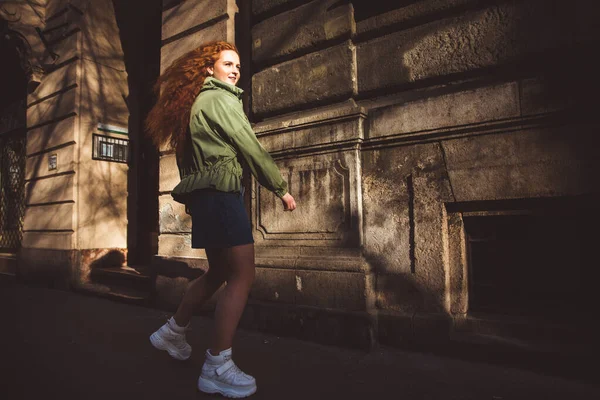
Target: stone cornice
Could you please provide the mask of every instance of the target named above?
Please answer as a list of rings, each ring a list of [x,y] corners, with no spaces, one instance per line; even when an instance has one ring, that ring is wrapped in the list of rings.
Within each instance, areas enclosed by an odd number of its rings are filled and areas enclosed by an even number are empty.
[[[276,158],[284,158],[288,156],[306,154],[317,154],[352,149],[371,149],[411,145],[470,136],[484,135],[547,126],[551,124],[565,123],[573,119],[573,112],[566,109],[557,111],[485,121],[468,124],[441,127],[434,129],[396,133],[392,131],[388,134],[370,138],[367,123],[369,119],[368,110],[349,102],[333,109],[316,111],[259,123],[253,127],[257,136],[265,148]]]
[[[320,152],[334,151],[342,149],[357,148],[364,138],[364,127],[363,122],[367,115],[366,111],[351,100],[335,106],[298,114],[259,123],[253,127],[257,136],[265,148],[276,157],[281,156]]]
[[[538,128],[565,123],[573,119],[565,110],[561,112],[554,112],[529,116],[512,118],[457,126],[452,126],[429,130],[393,134],[372,138],[365,138],[361,146],[362,150],[402,146],[473,136],[510,132],[520,130]]]

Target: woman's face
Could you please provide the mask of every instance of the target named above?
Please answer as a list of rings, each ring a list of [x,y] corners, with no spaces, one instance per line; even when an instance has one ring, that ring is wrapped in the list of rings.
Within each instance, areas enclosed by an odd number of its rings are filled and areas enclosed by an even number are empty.
[[[234,85],[236,85],[240,76],[240,60],[238,54],[232,50],[222,50],[218,59],[215,63],[213,68],[209,67],[207,69],[210,74],[215,78],[221,81]]]

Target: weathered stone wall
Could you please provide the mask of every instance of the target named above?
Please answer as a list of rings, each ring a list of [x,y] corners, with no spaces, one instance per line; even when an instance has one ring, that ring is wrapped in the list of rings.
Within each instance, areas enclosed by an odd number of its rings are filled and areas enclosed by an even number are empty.
[[[252,203],[258,266],[258,283],[252,297],[270,304],[358,312],[376,317],[379,341],[390,343],[448,336],[468,314],[468,274],[460,205],[503,200],[598,194],[598,165],[592,150],[597,124],[591,121],[588,99],[580,95],[579,87],[598,84],[585,55],[600,37],[592,17],[590,2],[422,0],[367,18],[356,13],[352,2],[320,1],[301,2],[253,0],[252,56],[256,67],[252,79],[252,110],[258,137],[276,159],[299,205],[295,213],[283,214],[278,200],[255,185]],[[304,332],[299,321],[296,332]]]
[[[164,2],[162,70],[181,54],[206,40],[240,38],[249,28],[247,43],[237,43],[244,55],[249,45],[251,60],[244,60],[243,74],[251,73],[248,86],[250,118],[261,143],[271,152],[299,205],[294,213],[283,213],[279,199],[253,182],[249,194],[256,249],[257,277],[242,325],[333,343],[369,346],[375,339],[385,343],[446,339],[459,333],[526,334],[532,326],[479,319],[469,314],[469,270],[464,218],[466,210],[476,209],[479,216],[512,211],[515,200],[569,198],[576,203],[579,196],[598,195],[598,165],[593,150],[598,125],[591,117],[590,97],[581,96],[580,88],[598,88],[597,64],[586,57],[600,38],[589,2],[530,1],[426,0],[402,3],[395,8],[365,2],[258,0],[246,5],[251,16],[237,15],[234,1],[196,2]],[[190,248],[191,222],[182,205],[173,202],[170,192],[179,179],[174,156],[169,149],[162,149],[160,165],[160,235],[157,261],[159,298],[174,307],[187,281],[206,267],[204,253]]]

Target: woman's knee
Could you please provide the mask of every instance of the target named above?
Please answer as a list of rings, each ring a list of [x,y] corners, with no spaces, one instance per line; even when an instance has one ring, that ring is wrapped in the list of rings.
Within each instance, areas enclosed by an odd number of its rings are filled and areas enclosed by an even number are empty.
[[[207,249],[207,254],[209,262],[209,272],[212,272],[220,278],[228,282],[239,280],[247,282],[253,282],[255,275],[254,248],[253,244],[249,244],[222,249]]]
[[[208,271],[205,274],[205,278],[208,283],[212,286],[219,287],[226,281],[227,276],[223,271],[218,268],[210,267]]]
[[[210,279],[217,280],[225,280],[228,274],[227,272],[228,268],[227,255],[222,249],[206,249],[207,256],[209,269],[206,274],[210,276]]]
[[[232,263],[227,279],[228,282],[235,281],[237,280],[246,282],[250,284],[254,281],[256,273],[254,261],[250,262],[247,260],[237,260]]]

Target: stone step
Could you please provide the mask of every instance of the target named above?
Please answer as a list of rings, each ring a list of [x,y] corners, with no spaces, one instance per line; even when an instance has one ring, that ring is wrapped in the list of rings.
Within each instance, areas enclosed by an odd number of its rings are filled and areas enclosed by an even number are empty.
[[[122,302],[147,306],[151,304],[153,300],[154,286],[154,279],[148,266],[128,266],[126,267],[115,267],[93,268],[90,274],[90,282],[77,286],[76,291]]]
[[[82,294],[91,295],[120,302],[144,306],[151,306],[153,299],[152,292],[149,290],[144,290],[136,289],[131,287],[113,284],[108,285],[90,282],[92,283],[81,284],[75,287],[75,291]]]
[[[11,253],[0,253],[0,274],[6,275],[14,277],[16,274],[16,268],[17,264],[16,255]]]
[[[137,267],[118,267],[96,268],[92,269],[90,276],[91,283],[101,284],[109,286],[115,285],[145,291],[152,291],[153,281],[149,268],[144,266]]]

